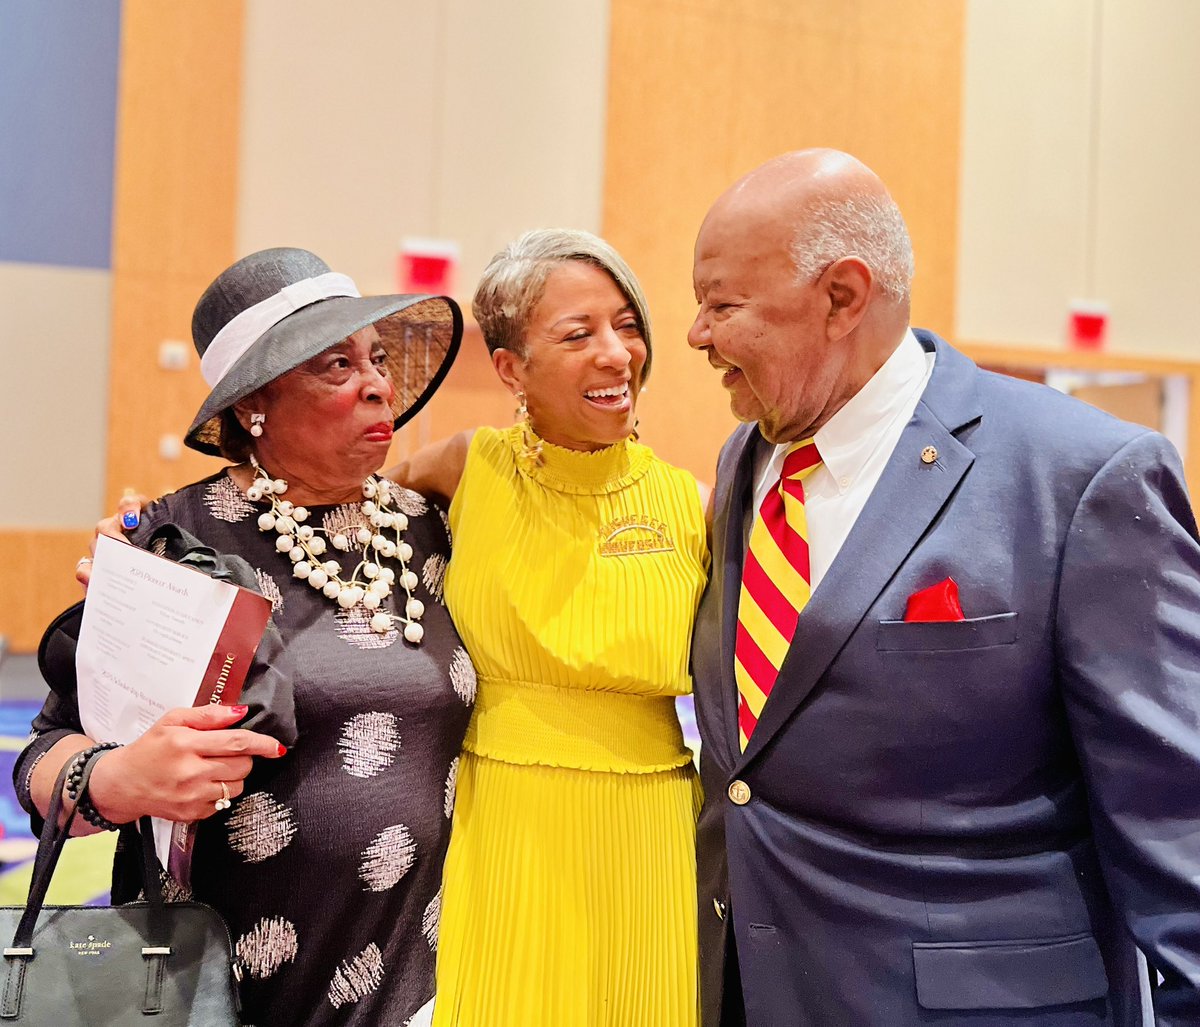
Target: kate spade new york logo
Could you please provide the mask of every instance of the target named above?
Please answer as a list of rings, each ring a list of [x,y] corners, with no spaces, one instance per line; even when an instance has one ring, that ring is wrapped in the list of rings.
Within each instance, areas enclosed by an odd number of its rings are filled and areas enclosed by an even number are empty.
[[[106,952],[112,948],[111,941],[98,939],[93,935],[88,935],[86,941],[69,941],[69,949],[73,954],[88,957],[96,957]]]
[[[613,557],[668,552],[674,551],[675,545],[667,531],[667,525],[662,521],[643,515],[633,515],[613,520],[600,529],[598,543],[600,556]]]

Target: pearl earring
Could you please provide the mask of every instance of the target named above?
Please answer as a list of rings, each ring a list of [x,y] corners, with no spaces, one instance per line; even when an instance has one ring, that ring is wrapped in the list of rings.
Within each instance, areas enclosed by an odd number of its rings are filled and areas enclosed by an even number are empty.
[[[266,416],[264,413],[252,413],[250,416],[251,423],[249,431],[251,435],[257,438],[262,436],[264,431],[263,425],[265,424]]]

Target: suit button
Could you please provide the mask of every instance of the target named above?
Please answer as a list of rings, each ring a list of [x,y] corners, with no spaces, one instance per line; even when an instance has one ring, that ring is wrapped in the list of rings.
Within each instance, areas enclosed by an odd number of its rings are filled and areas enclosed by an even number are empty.
[[[726,907],[724,902],[714,897],[713,901],[713,905],[716,916],[721,920],[725,920],[725,911]]]
[[[735,780],[729,785],[728,792],[728,796],[733,803],[740,806],[747,804],[751,798],[751,792],[749,786],[744,782],[740,780]]]

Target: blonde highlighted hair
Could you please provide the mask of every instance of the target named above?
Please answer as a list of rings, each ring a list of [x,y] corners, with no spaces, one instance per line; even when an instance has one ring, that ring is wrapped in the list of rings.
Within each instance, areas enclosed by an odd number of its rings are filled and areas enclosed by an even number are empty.
[[[551,228],[533,230],[523,234],[494,256],[484,271],[473,298],[472,309],[490,353],[502,347],[523,357],[525,353],[524,340],[533,311],[542,297],[549,275],[560,265],[574,261],[590,264],[608,274],[633,307],[648,352],[641,376],[642,383],[648,378],[652,355],[650,319],[644,294],[635,275],[617,251],[603,239],[583,230]]]

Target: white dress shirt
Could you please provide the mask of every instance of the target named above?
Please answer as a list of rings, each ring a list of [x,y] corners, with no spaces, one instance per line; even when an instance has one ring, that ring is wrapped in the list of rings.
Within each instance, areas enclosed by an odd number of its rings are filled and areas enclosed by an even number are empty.
[[[816,433],[814,440],[824,463],[803,480],[810,560],[811,587],[814,592],[842,546],[875,487],[928,382],[933,369],[934,353],[925,351],[910,329],[902,341],[874,376]],[[789,442],[764,451],[758,458],[755,474],[754,504],[746,519],[746,538],[766,494],[778,481]]]

